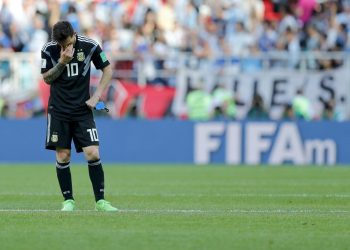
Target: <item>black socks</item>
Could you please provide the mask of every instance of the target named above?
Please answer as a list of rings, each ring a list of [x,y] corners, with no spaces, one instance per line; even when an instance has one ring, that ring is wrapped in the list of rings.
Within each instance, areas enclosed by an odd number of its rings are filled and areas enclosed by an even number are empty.
[[[91,182],[93,187],[95,198],[96,202],[97,201],[101,199],[104,199],[104,174],[102,166],[100,159],[96,160],[88,161],[89,174]]]
[[[102,166],[100,159],[96,160],[88,161],[88,166],[90,179],[92,184],[96,202],[97,201],[103,199],[104,199],[104,174]],[[70,162],[66,163],[62,163],[56,162],[56,168],[57,176],[60,188],[62,193],[65,200],[73,199],[72,181],[70,169]]]
[[[65,200],[72,199],[73,199],[72,182],[71,177],[70,166],[70,162],[66,163],[62,163],[56,162],[56,171],[58,180],[61,190],[62,193]]]

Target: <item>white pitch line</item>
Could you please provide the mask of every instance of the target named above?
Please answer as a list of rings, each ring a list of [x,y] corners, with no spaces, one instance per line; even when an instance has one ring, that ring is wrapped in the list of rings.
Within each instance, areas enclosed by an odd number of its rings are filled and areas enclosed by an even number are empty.
[[[255,193],[242,193],[222,194],[218,193],[214,194],[208,194],[174,193],[144,193],[140,192],[140,193],[134,192],[136,193],[109,193],[110,195],[117,196],[152,196],[175,197],[179,196],[184,197],[215,197],[268,197],[287,198],[291,197],[292,198],[350,198],[350,194],[323,194],[301,193],[280,194],[270,193],[261,193],[263,194]],[[30,196],[40,196],[57,195],[57,193],[24,193],[0,192],[0,195],[7,195]],[[85,194],[79,194],[82,195],[90,195],[90,192]]]
[[[61,210],[55,210],[39,209],[0,209],[0,212],[12,212],[17,213],[15,212],[24,213],[28,213],[35,212],[33,213],[48,212],[57,212]]]
[[[193,214],[214,214],[218,213],[223,214],[260,214],[258,213],[267,214],[277,214],[300,213],[350,213],[350,211],[346,210],[326,210],[304,209],[299,209],[301,210],[295,209],[296,210],[290,209],[251,209],[253,210],[247,209],[241,209],[219,210],[211,210],[189,209],[156,209],[152,210],[146,209],[128,209],[124,210],[120,210],[120,212],[133,213],[140,213],[161,214],[163,213],[168,214],[176,213]]]
[[[152,196],[174,197],[178,196],[185,197],[193,197],[191,196],[200,197],[254,197],[267,197],[290,198],[288,197],[297,198],[350,198],[350,194],[315,194],[301,193],[281,194],[265,193],[261,194],[257,193],[243,193],[221,194],[204,194],[172,193],[158,193],[160,194],[154,193],[127,193],[125,194],[112,194],[117,196],[120,195],[127,196],[125,195]]]
[[[120,209],[117,213],[133,213],[156,214],[349,214],[350,212],[349,210],[329,210],[307,209],[241,209],[219,210],[212,210],[190,209]],[[66,214],[69,214],[69,212],[63,212],[59,210],[37,209],[0,209],[0,214],[1,212],[22,213],[37,213],[58,212]],[[94,210],[76,210],[75,213],[81,213],[90,212],[101,213]]]

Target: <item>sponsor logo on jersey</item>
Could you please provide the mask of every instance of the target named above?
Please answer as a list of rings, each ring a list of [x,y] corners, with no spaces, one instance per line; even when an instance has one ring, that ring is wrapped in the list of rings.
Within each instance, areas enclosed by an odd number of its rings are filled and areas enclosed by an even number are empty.
[[[84,52],[78,52],[77,55],[77,60],[80,61],[84,61],[85,60],[85,56]]]

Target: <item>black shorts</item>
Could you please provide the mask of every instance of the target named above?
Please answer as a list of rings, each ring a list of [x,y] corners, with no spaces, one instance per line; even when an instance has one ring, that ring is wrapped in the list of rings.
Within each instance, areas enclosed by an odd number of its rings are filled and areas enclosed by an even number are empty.
[[[99,145],[98,135],[95,123],[93,117],[85,120],[79,121],[66,121],[58,119],[49,113],[47,119],[46,144],[46,149],[52,150],[56,150],[56,148],[71,149],[71,144],[73,139],[73,141],[77,152],[83,152],[82,148],[85,147],[95,145]]]

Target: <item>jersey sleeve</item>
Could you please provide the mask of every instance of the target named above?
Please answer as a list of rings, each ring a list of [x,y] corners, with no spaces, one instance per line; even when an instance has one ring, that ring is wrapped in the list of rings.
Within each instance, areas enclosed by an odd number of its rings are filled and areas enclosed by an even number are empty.
[[[52,68],[53,66],[51,58],[48,52],[43,50],[41,52],[41,74],[45,73],[46,72]]]
[[[92,60],[97,70],[98,69],[102,69],[109,65],[110,64],[108,60],[104,51],[102,51],[101,47],[98,45],[95,50],[92,57]]]

